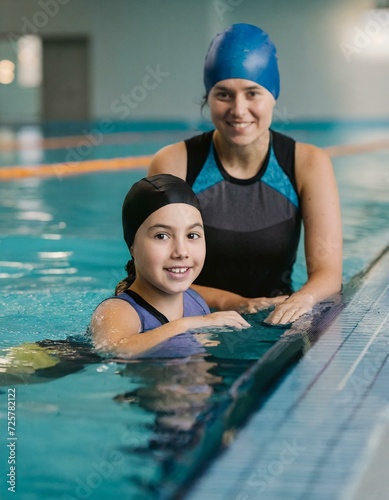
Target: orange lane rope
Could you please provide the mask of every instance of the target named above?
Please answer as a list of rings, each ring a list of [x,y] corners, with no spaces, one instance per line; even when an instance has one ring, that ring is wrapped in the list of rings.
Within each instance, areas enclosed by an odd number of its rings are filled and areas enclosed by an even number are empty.
[[[389,148],[389,140],[381,140],[368,143],[356,144],[345,145],[333,146],[325,148],[328,154],[332,157],[350,155],[365,153]]]
[[[58,176],[56,177],[94,172],[127,169],[145,168],[149,166],[152,156],[143,156],[119,158],[90,160],[78,162],[72,162],[48,164],[29,166],[24,166],[0,167],[0,181],[14,180],[27,177]]]
[[[134,156],[122,158],[103,159],[89,160],[77,162],[71,162],[25,166],[20,166],[0,167],[0,181],[14,180],[27,177],[57,176],[58,177],[102,171],[143,168],[148,167],[151,161],[152,155],[146,156]],[[333,146],[324,148],[331,157],[359,154],[389,148],[389,140],[383,140],[364,144],[356,144]]]
[[[69,147],[77,147],[99,145],[112,145],[125,143],[130,141],[144,139],[144,134],[137,132],[127,132],[106,134],[102,132],[92,130],[91,132],[84,135],[44,138],[25,139],[25,141],[17,140],[1,140],[0,136],[0,148],[2,152],[9,152],[21,150],[42,149],[48,150],[57,149],[61,149]]]

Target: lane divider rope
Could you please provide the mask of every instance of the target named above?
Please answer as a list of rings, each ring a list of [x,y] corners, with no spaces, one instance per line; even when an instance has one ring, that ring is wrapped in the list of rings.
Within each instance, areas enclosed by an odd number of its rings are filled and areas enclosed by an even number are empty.
[[[134,156],[122,158],[102,159],[91,160],[76,162],[72,162],[48,164],[29,166],[0,167],[0,181],[6,181],[29,177],[35,177],[56,176],[58,177],[102,171],[107,171],[131,169],[142,168],[148,167],[151,161],[152,155],[146,156]]]
[[[143,168],[148,167],[153,155],[146,155],[144,156],[132,156],[123,158],[119,158],[88,160],[77,162],[71,162],[35,165],[31,166],[18,166],[0,167],[0,181],[14,180],[28,177],[63,176],[115,170]],[[363,144],[353,144],[327,147],[323,149],[332,157],[360,154],[379,150],[389,148],[389,141],[384,140]]]

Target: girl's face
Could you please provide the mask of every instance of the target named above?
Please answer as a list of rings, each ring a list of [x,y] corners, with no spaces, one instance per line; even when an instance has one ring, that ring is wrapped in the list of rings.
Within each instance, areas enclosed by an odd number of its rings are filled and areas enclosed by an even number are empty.
[[[271,125],[273,110],[276,101],[273,96],[268,90],[254,82],[243,79],[228,79],[218,82],[211,90],[208,97],[208,102],[212,120],[216,128],[224,140],[232,145],[239,146],[244,146],[253,145],[259,142]]]
[[[200,212],[193,206],[181,203],[165,205],[153,213],[145,220],[136,233],[131,252],[134,259],[136,271],[136,280],[139,285],[153,288],[168,294],[180,293],[188,289],[199,274],[203,266],[206,253],[203,223]]]

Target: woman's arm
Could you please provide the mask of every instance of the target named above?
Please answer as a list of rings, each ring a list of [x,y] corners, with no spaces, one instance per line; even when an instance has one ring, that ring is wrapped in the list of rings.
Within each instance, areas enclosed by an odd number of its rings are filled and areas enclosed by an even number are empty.
[[[148,351],[165,340],[192,329],[220,326],[227,326],[241,329],[251,326],[236,311],[218,312],[203,316],[185,317],[168,323],[147,332],[139,334],[141,327],[139,317],[131,305],[122,300],[114,299],[109,299],[100,304],[94,312],[90,325],[90,329],[95,346],[98,350],[126,357],[135,356]]]
[[[308,277],[307,281],[302,288],[293,294],[282,304],[276,307],[266,321],[278,324],[291,322],[309,310],[318,302],[340,291],[342,275],[342,242],[341,219],[338,191],[330,158],[322,149],[306,144],[296,143],[296,181],[301,203],[304,232],[305,253]]]

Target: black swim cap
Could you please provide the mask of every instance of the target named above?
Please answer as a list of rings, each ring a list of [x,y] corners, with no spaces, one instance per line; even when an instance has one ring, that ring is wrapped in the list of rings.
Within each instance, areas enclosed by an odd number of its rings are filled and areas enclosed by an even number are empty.
[[[122,209],[122,219],[124,238],[129,249],[133,244],[136,232],[144,221],[153,213],[157,210],[169,204],[178,203],[182,203],[190,205],[201,211],[199,201],[189,185],[182,179],[170,174],[160,174],[144,178],[132,186],[125,198]]]

